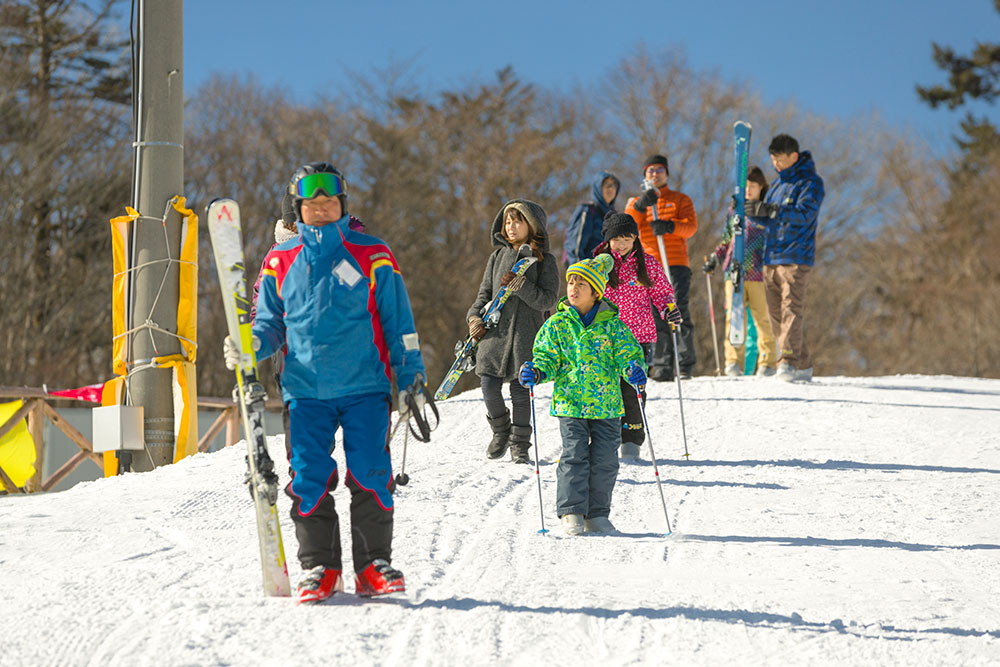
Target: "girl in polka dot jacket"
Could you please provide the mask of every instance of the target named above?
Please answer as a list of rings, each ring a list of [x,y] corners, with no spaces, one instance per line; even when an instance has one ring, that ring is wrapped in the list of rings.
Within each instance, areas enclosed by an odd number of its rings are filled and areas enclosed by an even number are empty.
[[[595,250],[595,254],[610,253],[616,263],[610,274],[604,297],[618,307],[620,320],[627,325],[642,347],[648,364],[657,335],[652,308],[656,308],[674,327],[682,322],[676,303],[673,290],[659,261],[643,250],[636,222],[629,214],[609,213],[604,221],[602,230],[605,241]],[[644,434],[639,398],[634,389],[623,380],[621,389],[625,412],[622,422],[621,458],[633,459],[638,457]],[[645,390],[641,400],[645,403]]]

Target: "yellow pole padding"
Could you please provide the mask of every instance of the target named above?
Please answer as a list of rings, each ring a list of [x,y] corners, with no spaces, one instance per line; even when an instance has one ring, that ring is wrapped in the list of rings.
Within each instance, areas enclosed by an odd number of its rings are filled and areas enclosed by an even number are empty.
[[[182,353],[157,357],[150,362],[155,367],[172,367],[174,372],[175,418],[175,462],[197,452],[198,437],[197,392],[195,363],[197,358],[198,232],[198,216],[186,206],[185,196],[175,196],[169,204],[182,216],[180,254],[177,259],[179,283],[176,332]],[[120,377],[107,383],[102,398],[102,405],[121,404],[124,400],[124,381],[129,372],[128,295],[132,278],[127,253],[129,233],[132,225],[141,215],[135,210],[126,206],[126,215],[111,219],[114,273],[113,284],[113,371]],[[114,452],[106,452],[104,458],[105,477],[117,474],[118,462]]]

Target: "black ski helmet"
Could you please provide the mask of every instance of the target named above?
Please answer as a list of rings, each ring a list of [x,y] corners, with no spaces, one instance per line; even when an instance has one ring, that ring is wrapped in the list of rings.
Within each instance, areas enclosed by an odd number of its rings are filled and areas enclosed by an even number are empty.
[[[342,215],[347,215],[347,185],[346,180],[341,172],[331,164],[326,162],[316,162],[306,164],[297,169],[291,178],[288,185],[287,190],[293,201],[296,221],[302,221],[301,208],[302,199],[297,193],[297,183],[304,177],[316,173],[328,173],[335,174],[341,181],[343,185],[343,191],[337,195],[342,207]]]
[[[287,225],[294,227],[296,220],[296,213],[293,198],[289,191],[287,185],[282,189],[281,206],[281,220]]]

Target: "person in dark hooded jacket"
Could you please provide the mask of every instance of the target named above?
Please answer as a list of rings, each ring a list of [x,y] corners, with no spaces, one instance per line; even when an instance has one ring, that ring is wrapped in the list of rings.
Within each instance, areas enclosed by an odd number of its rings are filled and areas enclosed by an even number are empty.
[[[567,226],[564,243],[564,267],[582,260],[591,258],[597,246],[604,242],[602,231],[603,220],[608,213],[615,211],[615,203],[620,187],[620,179],[606,171],[599,171],[591,184],[592,200],[578,205],[574,211]]]
[[[506,203],[496,216],[491,228],[491,243],[497,247],[488,259],[476,300],[467,313],[470,335],[478,339],[476,372],[480,377],[487,413],[493,436],[487,448],[487,456],[493,459],[502,458],[509,446],[514,463],[527,463],[531,440],[530,393],[518,382],[520,364],[530,360],[535,337],[549,311],[556,305],[559,291],[559,272],[555,257],[550,253],[545,211],[541,206],[528,200],[515,199]],[[487,330],[481,312],[497,295],[503,285],[512,293],[502,308],[497,326]],[[516,276],[510,271],[519,257],[519,248],[528,243],[536,260],[523,276]],[[508,411],[502,396],[502,385],[509,382],[512,411]]]

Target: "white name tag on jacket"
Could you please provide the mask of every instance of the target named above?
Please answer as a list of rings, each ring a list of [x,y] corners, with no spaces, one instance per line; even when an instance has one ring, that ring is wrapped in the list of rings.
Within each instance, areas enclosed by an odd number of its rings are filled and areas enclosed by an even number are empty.
[[[362,277],[362,275],[348,260],[344,259],[335,266],[333,272],[341,282],[351,288],[357,284]]]

